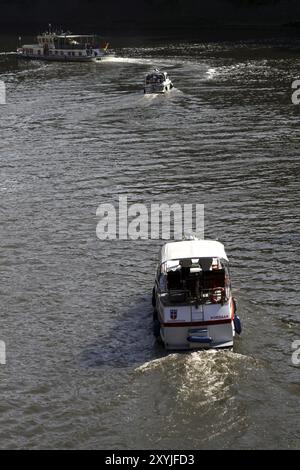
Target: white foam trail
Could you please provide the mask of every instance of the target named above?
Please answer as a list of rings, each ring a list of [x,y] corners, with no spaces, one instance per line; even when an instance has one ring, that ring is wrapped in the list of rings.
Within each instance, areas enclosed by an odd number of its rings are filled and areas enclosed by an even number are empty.
[[[175,67],[175,66],[177,62],[174,62],[174,60],[151,58],[133,58],[129,57],[107,56],[109,57],[105,57],[100,60],[96,60],[95,62],[101,64],[102,62],[109,63],[113,63],[136,64],[149,65],[153,68],[166,67]]]
[[[148,93],[150,94],[144,94],[144,99],[149,100],[147,101],[152,101],[160,95],[157,93],[150,93],[152,94]]]
[[[17,52],[0,52],[0,56],[13,55],[17,54],[15,53]]]
[[[148,100],[149,102],[153,101],[157,98],[159,97],[163,97],[166,99],[170,98],[174,95],[182,94],[184,93],[180,90],[176,88],[174,88],[168,92],[164,93],[165,94],[159,93],[150,93],[144,94],[144,99]]]
[[[175,87],[170,91],[171,96],[173,94],[184,94],[182,93],[184,92],[179,89]]]
[[[217,70],[214,68],[209,68],[209,70],[205,73],[207,74],[209,79],[211,79],[217,74]]]
[[[145,64],[151,63],[154,62],[150,59],[136,58],[131,58],[119,57],[113,56],[115,57],[108,57],[104,58],[99,61],[97,61],[95,62],[101,64],[102,62],[119,63]]]
[[[135,371],[140,372],[150,371],[157,368],[162,368],[169,364],[174,364],[174,360],[179,361],[184,361],[184,365],[186,368],[187,375],[189,375],[191,380],[193,380],[193,374],[189,374],[200,367],[202,375],[206,376],[211,374],[211,366],[215,366],[217,360],[221,361],[223,366],[226,371],[231,372],[232,362],[244,362],[248,369],[253,365],[257,368],[258,362],[255,358],[241,354],[228,350],[222,350],[210,349],[212,350],[198,351],[193,351],[185,353],[175,353],[169,354],[160,358],[149,361],[135,369]]]
[[[217,362],[220,356],[216,350],[210,350],[203,353],[195,352],[188,356],[184,368],[184,377],[178,390],[178,396],[185,401],[201,394],[202,405],[219,399],[226,394],[226,388],[224,385],[225,378],[230,374],[235,373],[230,370],[229,362],[231,358],[224,356],[222,363],[217,365]]]
[[[157,368],[159,368],[163,367],[169,363],[170,362],[172,363],[174,359],[180,358],[179,354],[175,353],[174,354],[170,354],[164,357],[163,357],[149,361],[135,369],[136,372],[145,372],[153,370]]]

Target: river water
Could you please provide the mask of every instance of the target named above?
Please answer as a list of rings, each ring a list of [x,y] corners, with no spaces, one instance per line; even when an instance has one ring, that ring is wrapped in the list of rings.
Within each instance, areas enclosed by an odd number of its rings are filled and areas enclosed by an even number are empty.
[[[0,55],[0,79],[7,84],[7,104],[0,107],[0,297],[0,339],[6,343],[7,364],[0,366],[0,448],[167,449],[297,448],[300,440],[300,366],[292,363],[292,342],[300,339],[299,292],[299,151],[299,107],[291,103],[291,82],[299,76],[299,44],[282,41],[215,43],[137,40],[127,38],[126,44],[119,41],[115,59],[101,64],[65,64],[17,61],[14,55]],[[205,235],[223,241],[231,263],[232,283],[244,329],[233,350],[168,354],[152,339],[151,293],[160,241],[100,241],[96,236],[96,210],[102,202],[113,202],[126,195],[130,203],[173,202],[205,204]],[[168,71],[176,88],[167,96],[143,96],[143,76],[155,66]],[[13,51],[11,38],[0,38],[2,51]]]

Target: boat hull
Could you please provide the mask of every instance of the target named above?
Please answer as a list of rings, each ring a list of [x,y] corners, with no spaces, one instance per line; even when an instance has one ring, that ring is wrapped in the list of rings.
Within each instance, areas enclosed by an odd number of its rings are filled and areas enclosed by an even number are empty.
[[[209,325],[207,324],[188,324],[185,326],[177,326],[176,324],[170,325],[161,325],[160,335],[166,350],[181,350],[204,349],[208,349],[229,348],[233,347],[233,342],[234,334],[232,322],[231,321],[225,324],[213,324]]]
[[[157,87],[152,85],[146,86],[144,88],[144,93],[147,94],[164,94],[170,92],[173,86],[170,84],[169,84],[162,87]]]
[[[237,306],[236,299],[232,296],[229,269],[229,262],[223,245],[217,241],[211,240],[201,240],[193,239],[167,243],[162,247],[154,285],[152,293],[152,305],[154,309],[153,320],[153,333],[156,338],[161,339],[166,349],[171,350],[183,350],[229,348],[233,347],[235,335],[241,335],[242,327],[241,322],[237,314]]]
[[[235,319],[234,312],[234,304],[232,298],[224,303],[196,305],[192,304],[177,304],[170,305],[161,300],[161,296],[157,296],[155,300],[155,305],[157,328],[157,336],[160,336],[166,349],[173,350],[207,349],[224,348],[233,347],[234,338],[236,333],[234,323]]]

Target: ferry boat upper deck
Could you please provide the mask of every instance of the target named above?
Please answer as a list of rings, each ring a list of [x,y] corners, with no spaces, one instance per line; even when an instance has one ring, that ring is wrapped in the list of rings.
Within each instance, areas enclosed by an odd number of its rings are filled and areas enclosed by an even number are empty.
[[[65,33],[61,32],[62,33],[52,32],[51,30],[37,36],[37,43],[24,45],[17,49],[17,56],[22,59],[43,60],[81,62],[94,61],[95,59],[100,60],[108,55],[108,43],[101,47],[101,38],[96,35],[76,35],[69,32]]]

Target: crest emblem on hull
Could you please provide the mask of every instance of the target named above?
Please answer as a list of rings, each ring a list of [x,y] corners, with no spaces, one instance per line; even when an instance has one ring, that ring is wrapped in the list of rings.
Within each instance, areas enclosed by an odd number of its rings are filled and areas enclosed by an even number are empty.
[[[175,309],[171,310],[170,311],[170,317],[172,320],[176,320],[177,318],[177,310],[173,310]]]

